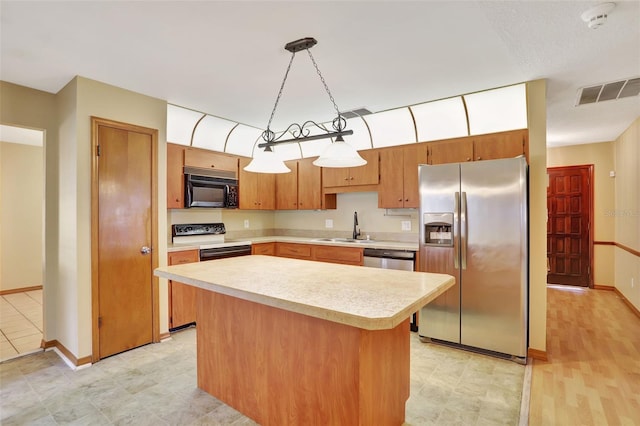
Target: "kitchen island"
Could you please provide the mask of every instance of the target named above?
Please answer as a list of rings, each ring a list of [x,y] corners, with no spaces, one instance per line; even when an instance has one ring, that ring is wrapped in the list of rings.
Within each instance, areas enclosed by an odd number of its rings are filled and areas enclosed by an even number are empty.
[[[199,387],[262,425],[326,424],[339,425],[400,425],[404,422],[406,401],[409,396],[409,316],[452,286],[455,280],[449,275],[389,270],[265,256],[246,256],[158,268],[155,275],[179,281],[199,288],[197,312],[197,375]]]

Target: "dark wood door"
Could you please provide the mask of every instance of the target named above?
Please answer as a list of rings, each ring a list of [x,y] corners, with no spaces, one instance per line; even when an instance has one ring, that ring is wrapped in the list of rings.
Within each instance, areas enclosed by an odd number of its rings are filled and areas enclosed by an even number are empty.
[[[548,168],[549,184],[547,191],[547,204],[548,216],[547,229],[548,283],[587,286],[592,285],[591,272],[592,257],[591,253],[592,243],[592,175],[593,165]]]
[[[99,156],[98,161],[98,299],[98,321],[99,359],[152,342],[153,332],[152,255],[143,248],[152,248],[152,135],[106,125],[98,125]]]

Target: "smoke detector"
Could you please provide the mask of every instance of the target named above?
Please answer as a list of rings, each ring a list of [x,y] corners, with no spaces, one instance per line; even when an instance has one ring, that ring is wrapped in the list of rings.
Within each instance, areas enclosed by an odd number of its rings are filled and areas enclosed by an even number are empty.
[[[606,21],[608,15],[615,6],[615,3],[610,2],[601,4],[589,9],[581,14],[581,19],[588,24],[589,29],[596,29],[603,25]]]

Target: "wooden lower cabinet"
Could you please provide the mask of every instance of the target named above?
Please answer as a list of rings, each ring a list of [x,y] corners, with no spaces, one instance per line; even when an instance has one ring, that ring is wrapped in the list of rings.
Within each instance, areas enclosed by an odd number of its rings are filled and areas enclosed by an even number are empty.
[[[169,329],[173,329],[196,322],[196,315],[197,288],[170,279],[168,283],[169,291],[169,309],[170,313],[169,324]],[[185,251],[168,252],[168,265],[174,265],[199,262],[199,254],[198,250],[183,250]]]
[[[363,265],[363,249],[354,247],[354,248],[349,247],[335,246],[316,245],[313,246],[314,260],[332,263],[347,264],[359,266]]]
[[[275,255],[275,242],[270,242],[266,243],[260,243],[252,244],[251,248],[252,250],[252,255],[271,255],[271,256]]]
[[[276,251],[275,249],[276,256],[283,257],[293,258],[307,260],[312,260],[312,254],[311,245],[307,244],[287,243],[282,242],[278,242],[276,245]]]
[[[312,260],[330,263],[348,264],[359,266],[363,266],[363,248],[357,247],[349,247],[325,245],[319,245],[299,243],[293,243],[277,242],[275,251],[276,256],[300,259],[305,260]]]

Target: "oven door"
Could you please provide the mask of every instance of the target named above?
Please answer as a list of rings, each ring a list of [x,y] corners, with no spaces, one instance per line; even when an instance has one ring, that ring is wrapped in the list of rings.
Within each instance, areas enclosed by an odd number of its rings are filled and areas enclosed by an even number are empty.
[[[202,249],[200,251],[200,261],[212,260],[240,256],[251,255],[251,245],[243,245],[239,246],[222,247]]]

